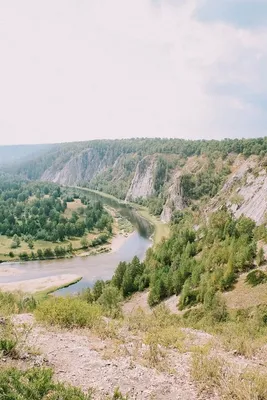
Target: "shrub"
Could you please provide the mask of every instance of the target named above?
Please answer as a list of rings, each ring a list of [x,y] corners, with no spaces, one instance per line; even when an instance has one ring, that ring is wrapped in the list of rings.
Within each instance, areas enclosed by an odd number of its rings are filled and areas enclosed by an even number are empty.
[[[35,299],[31,296],[24,297],[26,296],[22,293],[18,292],[17,293],[3,292],[0,289],[0,313],[3,315],[8,315],[21,312],[27,312],[31,311],[36,307],[36,303]]]
[[[98,304],[89,304],[85,301],[79,298],[63,297],[52,297],[39,304],[37,308],[35,313],[37,320],[47,323],[51,325],[57,325],[63,327],[69,328],[78,327],[91,327],[95,325],[99,320],[102,314],[102,307]]]
[[[246,278],[246,282],[252,286],[255,286],[259,284],[264,283],[267,281],[267,274],[260,270],[254,270],[248,274]]]
[[[53,374],[52,370],[43,368],[39,369],[35,368],[25,371],[21,371],[15,368],[10,369],[2,369],[0,372],[0,398],[14,400],[18,399],[23,400],[42,400],[48,398],[51,400],[92,400],[91,393],[85,394],[79,389],[71,386],[65,386],[62,384],[53,382]]]

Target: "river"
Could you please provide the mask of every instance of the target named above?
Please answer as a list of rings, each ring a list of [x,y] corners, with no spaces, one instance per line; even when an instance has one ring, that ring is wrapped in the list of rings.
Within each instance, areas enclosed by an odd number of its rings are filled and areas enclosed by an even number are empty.
[[[95,281],[99,279],[107,280],[111,278],[117,266],[120,261],[129,261],[135,256],[143,259],[147,250],[151,245],[150,237],[153,231],[151,224],[146,220],[138,215],[136,211],[126,204],[118,202],[113,199],[94,193],[86,192],[93,200],[99,200],[103,203],[116,209],[134,225],[135,229],[134,233],[129,236],[118,250],[114,252],[85,257],[74,257],[70,259],[47,260],[26,262],[22,263],[3,263],[0,268],[6,266],[21,270],[18,275],[6,276],[0,277],[0,283],[12,282],[30,279],[47,277],[62,274],[75,274],[83,277],[81,281],[68,287],[57,291],[58,295],[78,292],[87,287],[92,287]]]

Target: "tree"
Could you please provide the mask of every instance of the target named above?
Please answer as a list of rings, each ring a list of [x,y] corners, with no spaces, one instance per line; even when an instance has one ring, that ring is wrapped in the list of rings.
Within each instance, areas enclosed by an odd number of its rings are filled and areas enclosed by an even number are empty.
[[[92,289],[93,295],[95,300],[98,300],[101,295],[102,295],[105,284],[103,280],[97,280],[94,285],[93,290]]]
[[[28,241],[28,245],[29,249],[33,249],[34,248],[34,244],[32,239],[29,239]]]
[[[54,253],[52,249],[51,248],[47,248],[45,249],[43,254],[45,258],[52,258],[54,255]]]
[[[83,236],[80,242],[82,248],[84,249],[88,248],[89,244],[88,240],[86,236]]]
[[[125,262],[120,262],[118,265],[112,278],[112,283],[119,289],[121,289],[124,276],[125,273],[127,268],[127,263]]]
[[[20,246],[20,240],[17,234],[15,234],[12,239],[11,248],[16,248]]]
[[[40,259],[44,258],[43,257],[43,251],[40,249],[38,249],[37,252],[37,257]]]
[[[109,286],[104,287],[101,295],[98,300],[100,304],[101,304],[108,315],[114,317],[118,316],[121,310],[120,309],[120,302],[122,301],[122,297],[120,291],[115,287],[111,285],[107,285]]]
[[[257,266],[261,266],[265,260],[265,256],[264,251],[262,247],[260,247],[257,254],[256,260]]]

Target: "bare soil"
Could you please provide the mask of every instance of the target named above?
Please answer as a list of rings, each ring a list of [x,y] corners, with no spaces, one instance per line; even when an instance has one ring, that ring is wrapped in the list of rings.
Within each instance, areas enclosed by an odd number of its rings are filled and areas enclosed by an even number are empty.
[[[161,371],[144,365],[136,355],[136,349],[133,341],[121,345],[121,351],[118,351],[110,339],[101,340],[88,331],[66,331],[49,329],[36,325],[32,315],[28,314],[15,316],[16,324],[31,324],[32,328],[27,340],[31,346],[41,351],[43,363],[52,366],[55,372],[55,376],[58,381],[67,382],[86,390],[93,388],[95,392],[94,399],[103,400],[113,393],[118,386],[123,394],[128,394],[129,399],[142,400],[194,400],[207,398],[198,393],[196,386],[190,377],[190,354],[176,352],[172,352],[168,355],[171,362],[171,368]],[[139,350],[140,354],[146,349],[143,345]],[[209,399],[215,399],[212,395]]]

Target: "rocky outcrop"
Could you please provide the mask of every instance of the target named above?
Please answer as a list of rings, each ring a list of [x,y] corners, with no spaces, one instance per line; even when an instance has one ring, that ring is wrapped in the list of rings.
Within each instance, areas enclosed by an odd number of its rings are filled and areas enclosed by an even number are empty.
[[[107,153],[101,158],[100,154],[92,149],[88,149],[71,158],[64,164],[60,166],[53,165],[45,171],[40,180],[46,181],[50,181],[64,185],[76,185],[83,182],[90,182],[95,176],[95,175],[114,163],[114,159],[111,154]]]
[[[266,218],[267,208],[267,175],[265,170],[259,171],[259,176],[255,177],[252,173],[247,175],[245,184],[240,187],[236,191],[240,199],[239,204],[231,204],[231,201],[226,204],[230,207],[234,214],[237,218],[243,214],[248,217],[254,220],[257,224],[261,224],[265,222]]]
[[[167,199],[162,212],[161,217],[161,221],[164,222],[170,222],[173,211],[177,210],[181,210],[185,208],[186,205],[183,196],[181,185],[181,172],[179,171],[175,176],[172,184],[169,188],[167,194]]]
[[[127,194],[126,199],[128,201],[132,201],[138,198],[142,197],[146,198],[153,195],[155,193],[154,188],[154,173],[156,162],[156,156],[147,156],[138,163],[133,180]]]
[[[254,220],[258,225],[264,223],[266,219],[267,207],[267,174],[265,168],[261,167],[257,157],[251,157],[245,161],[242,157],[238,157],[233,165],[233,172],[227,180],[219,193],[211,202],[209,208],[209,213],[216,210],[224,203],[227,207],[234,215],[237,218],[244,215]]]

